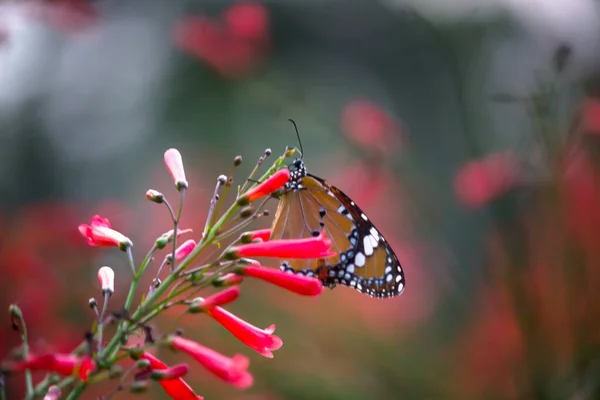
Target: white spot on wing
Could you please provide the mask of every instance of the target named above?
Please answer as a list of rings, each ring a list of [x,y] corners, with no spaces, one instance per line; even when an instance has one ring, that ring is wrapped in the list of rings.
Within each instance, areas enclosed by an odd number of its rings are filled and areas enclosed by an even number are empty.
[[[354,264],[350,264],[346,267],[346,271],[350,273],[354,273],[355,269],[355,268]]]
[[[373,247],[370,240],[371,236],[370,235],[363,238],[363,242],[364,252],[366,256],[371,256],[373,253]]]
[[[365,265],[366,259],[364,254],[359,252],[358,252],[355,257],[354,262],[356,266],[361,267]]]
[[[371,235],[368,236],[368,237],[373,248],[376,248],[378,244],[378,239]]]
[[[361,213],[361,216],[363,220],[368,221],[368,217],[365,215],[367,214]]]

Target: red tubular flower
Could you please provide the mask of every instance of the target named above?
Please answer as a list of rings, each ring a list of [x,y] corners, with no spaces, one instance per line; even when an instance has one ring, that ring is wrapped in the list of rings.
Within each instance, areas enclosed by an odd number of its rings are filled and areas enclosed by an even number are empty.
[[[315,296],[321,294],[323,290],[323,287],[319,279],[311,277],[293,274],[272,268],[264,267],[258,264],[241,267],[236,272],[240,273],[240,274],[262,280],[283,288],[298,294],[308,296]]]
[[[268,241],[270,238],[271,234],[271,230],[269,229],[260,229],[262,230],[258,230],[247,232],[245,232],[242,236],[243,242],[249,243],[256,239],[260,239],[263,241]]]
[[[240,389],[244,389],[252,385],[253,381],[253,377],[247,370],[250,361],[245,357],[239,354],[235,355],[231,358],[225,356],[213,350],[199,344],[179,336],[174,336],[170,343],[172,348],[186,353],[192,357],[205,368],[216,376]]]
[[[288,169],[281,169],[271,176],[264,181],[248,191],[242,198],[247,198],[250,203],[260,198],[267,196],[280,189],[289,181],[290,174]]]
[[[167,168],[172,176],[178,190],[180,190],[183,188],[187,188],[188,186],[183,165],[182,158],[180,153],[177,149],[171,148],[166,151],[164,155],[164,160]]]
[[[230,273],[218,278],[217,278],[213,280],[213,286],[218,287],[225,287],[238,285],[242,283],[243,279],[243,277],[239,275],[232,273]]]
[[[265,329],[260,329],[219,307],[215,307],[207,312],[212,318],[228,330],[242,342],[262,355],[268,358],[273,358],[272,352],[280,348],[283,344],[282,340],[277,336],[271,334],[275,331],[275,325],[272,325]]]
[[[98,215],[92,217],[90,225],[84,224],[79,225],[78,229],[83,236],[88,240],[88,244],[92,246],[99,246],[108,247],[112,246],[119,247],[123,250],[132,245],[131,241],[124,235],[112,229],[109,220]]]
[[[324,229],[317,237],[313,237],[302,239],[296,239],[274,240],[263,242],[258,242],[237,246],[231,247],[227,253],[229,257],[233,258],[246,257],[273,257],[289,259],[303,259],[326,258],[331,257],[337,254],[329,251],[332,244],[331,240],[325,236]]]
[[[66,376],[77,375],[84,381],[87,379],[88,373],[95,369],[95,364],[91,358],[87,357],[80,357],[70,354],[50,354],[36,355],[30,354],[26,359],[21,361],[10,363],[3,368],[16,372],[22,372],[26,370],[53,372]]]
[[[179,262],[185,258],[193,251],[196,246],[196,242],[194,240],[190,239],[189,239],[176,249],[175,255],[176,261],[177,262]]]
[[[235,286],[221,291],[206,298],[201,300],[201,305],[202,309],[206,311],[210,310],[215,307],[225,305],[230,303],[234,301],[239,297],[240,291],[239,287]]]
[[[159,384],[162,386],[165,393],[175,400],[203,400],[203,397],[195,394],[193,390],[181,377],[168,380],[158,380]],[[169,368],[167,365],[150,353],[144,352],[141,357],[149,361],[150,365],[153,370],[168,370]]]

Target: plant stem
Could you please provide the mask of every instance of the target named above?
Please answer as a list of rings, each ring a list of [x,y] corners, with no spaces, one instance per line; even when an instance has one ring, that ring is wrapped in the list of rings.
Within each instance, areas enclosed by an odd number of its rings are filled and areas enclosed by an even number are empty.
[[[86,384],[82,382],[72,390],[66,398],[65,400],[74,400],[80,397],[80,396],[87,386]]]
[[[28,355],[29,351],[28,338],[28,333],[26,324],[22,313],[20,312],[17,314],[19,319],[21,332],[21,336],[23,344],[23,355],[25,359]],[[25,380],[26,384],[27,396],[32,395],[34,391],[31,372],[28,368],[25,372]]]
[[[98,333],[98,344],[97,357],[100,358],[101,356],[102,349],[103,333],[103,326],[104,328],[103,322],[105,313],[107,308],[107,304],[111,294],[109,291],[105,291],[104,294],[104,299],[101,313],[99,317],[98,318],[98,325],[97,329]]]
[[[127,246],[127,250],[126,251],[128,259],[129,264],[132,271],[133,276],[135,277],[136,275],[135,264],[133,259],[132,250],[132,246]]]

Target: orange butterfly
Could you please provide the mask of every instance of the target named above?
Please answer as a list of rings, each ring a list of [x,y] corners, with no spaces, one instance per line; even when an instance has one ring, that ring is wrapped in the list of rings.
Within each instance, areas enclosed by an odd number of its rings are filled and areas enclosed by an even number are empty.
[[[289,168],[291,173],[278,205],[271,231],[271,239],[282,239],[303,238],[318,235],[325,226],[327,236],[332,240],[332,250],[337,252],[337,256],[327,259],[307,260],[301,259],[281,260],[281,270],[299,274],[318,277],[325,286],[332,288],[339,284],[354,288],[360,292],[376,298],[389,298],[401,294],[405,286],[405,277],[400,262],[388,243],[362,210],[349,197],[336,187],[329,185],[326,181],[307,172],[302,158],[297,158]]]

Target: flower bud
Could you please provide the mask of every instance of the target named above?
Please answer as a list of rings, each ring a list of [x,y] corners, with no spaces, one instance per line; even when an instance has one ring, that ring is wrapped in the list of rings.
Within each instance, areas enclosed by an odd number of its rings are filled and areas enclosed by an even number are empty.
[[[136,367],[140,370],[145,370],[149,368],[150,368],[151,364],[149,360],[145,359],[138,359],[136,363]],[[142,349],[141,352],[140,356],[144,353]]]
[[[95,298],[90,298],[88,301],[89,307],[93,310],[95,310],[97,307],[97,302]]]
[[[240,212],[240,217],[244,219],[248,218],[253,215],[255,211],[254,207],[250,206],[245,206],[247,207],[242,208]]]
[[[99,269],[98,274],[98,279],[101,285],[102,290],[103,294],[108,293],[110,297],[114,292],[114,271],[109,266],[104,266]]]
[[[119,365],[112,365],[109,370],[108,375],[109,379],[113,379],[120,378],[123,374],[123,368]]]
[[[131,358],[134,360],[139,360],[142,355],[144,354],[144,350],[143,348],[139,346],[134,346],[136,347],[130,347],[128,350],[130,358]]]
[[[60,398],[61,394],[61,389],[57,386],[54,385],[49,387],[47,392],[43,399],[44,400],[57,400]]]
[[[146,192],[146,197],[147,199],[156,203],[160,204],[164,203],[164,195],[156,190],[151,189]]]
[[[138,380],[140,381],[135,381],[131,382],[130,387],[130,392],[134,394],[146,392],[150,385],[150,382],[147,380]]]
[[[163,234],[156,240],[155,245],[157,249],[164,249],[167,245],[168,243],[172,242],[174,230],[170,230],[170,231]],[[177,238],[183,234],[193,232],[193,230],[191,229],[178,229],[177,232]]]
[[[179,151],[173,148],[166,151],[164,155],[164,160],[168,170],[172,176],[178,190],[180,191],[188,187],[184,169],[181,155]]]
[[[242,156],[239,156],[239,155],[234,158],[234,166],[236,166],[236,167],[240,165],[241,165],[242,161]]]
[[[243,277],[239,275],[233,273],[229,273],[221,277],[215,278],[212,282],[213,286],[218,287],[226,287],[238,285],[242,283],[243,279]]]
[[[266,156],[270,156],[272,154],[272,150],[270,148],[266,148],[264,153]]]

